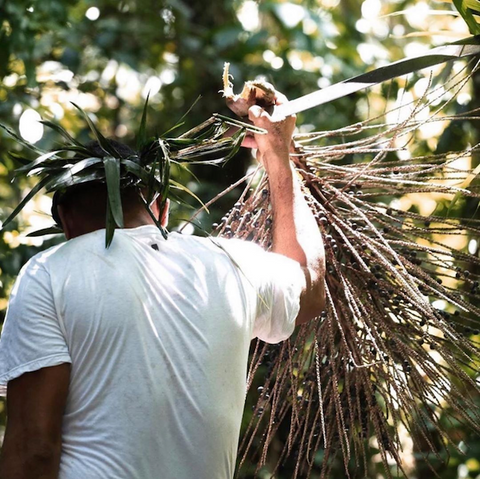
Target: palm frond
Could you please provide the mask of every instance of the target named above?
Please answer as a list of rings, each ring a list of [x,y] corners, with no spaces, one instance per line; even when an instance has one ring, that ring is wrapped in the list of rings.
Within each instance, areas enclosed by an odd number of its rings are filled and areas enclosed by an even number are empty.
[[[477,19],[478,15],[480,15],[480,0],[452,0],[455,6],[467,24],[469,28],[470,33],[474,35],[480,34],[480,25]]]
[[[126,186],[135,186],[147,189],[147,197],[145,201],[149,215],[153,214],[149,205],[156,196],[161,196],[163,209],[169,195],[176,200],[179,196],[170,192],[171,183],[176,190],[185,192],[202,203],[195,194],[185,187],[180,187],[170,176],[170,166],[172,161],[186,169],[185,163],[219,164],[228,161],[238,150],[246,130],[258,132],[255,126],[241,123],[242,129],[238,131],[230,138],[221,138],[228,129],[229,120],[222,117],[213,117],[187,132],[177,138],[155,138],[147,140],[146,131],[147,97],[136,142],[140,148],[138,154],[124,158],[117,152],[111,141],[104,137],[87,113],[78,106],[73,104],[83,116],[104,154],[104,158],[99,158],[87,147],[76,140],[62,127],[51,121],[44,121],[43,124],[61,135],[67,143],[53,151],[44,152],[24,140],[8,127],[0,125],[4,130],[21,144],[41,155],[30,161],[16,154],[10,155],[22,165],[15,172],[16,176],[36,176],[40,180],[13,211],[2,225],[7,226],[33,197],[44,188],[49,192],[61,191],[72,186],[93,181],[106,183],[108,194],[106,225],[106,242],[107,248],[113,239],[115,228],[123,226],[123,214],[121,200],[121,189]],[[162,233],[166,235],[166,230],[162,228]]]

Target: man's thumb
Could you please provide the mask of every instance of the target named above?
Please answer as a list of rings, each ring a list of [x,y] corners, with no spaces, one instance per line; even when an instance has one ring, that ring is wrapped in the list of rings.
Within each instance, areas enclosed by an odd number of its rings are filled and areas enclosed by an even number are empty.
[[[249,108],[249,110],[248,115],[250,120],[253,121],[256,119],[260,118],[261,114],[262,114],[263,110],[260,106],[256,105],[254,105]]]

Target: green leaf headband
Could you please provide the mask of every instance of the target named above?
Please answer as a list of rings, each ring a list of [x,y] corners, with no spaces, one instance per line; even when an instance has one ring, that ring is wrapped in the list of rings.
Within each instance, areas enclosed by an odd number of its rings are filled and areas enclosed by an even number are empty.
[[[9,128],[0,124],[1,128],[20,143],[40,155],[32,161],[10,152],[9,156],[23,165],[15,171],[15,176],[36,176],[40,179],[4,222],[2,229],[12,221],[29,201],[42,189],[55,193],[52,211],[56,226],[36,232],[32,236],[61,232],[62,228],[56,210],[60,197],[71,187],[89,182],[98,182],[105,183],[107,188],[106,247],[111,244],[116,228],[123,228],[123,212],[121,200],[121,188],[134,186],[138,188],[141,200],[150,216],[165,237],[167,233],[151,210],[150,205],[154,198],[160,196],[164,207],[167,197],[181,202],[174,190],[183,190],[201,202],[195,194],[177,182],[170,178],[170,165],[174,163],[185,169],[185,165],[194,163],[215,164],[225,163],[238,152],[246,132],[263,133],[265,131],[251,125],[216,114],[198,126],[175,138],[146,138],[146,123],[148,100],[148,96],[144,106],[140,127],[136,137],[137,152],[127,156],[119,154],[112,143],[104,137],[86,113],[78,106],[73,104],[83,115],[104,155],[100,156],[75,139],[62,126],[49,121],[41,121],[44,125],[54,130],[62,136],[65,141],[63,146],[55,150],[43,151],[19,136]],[[232,125],[238,129],[232,136],[224,136]],[[182,125],[183,117],[167,134]],[[146,196],[139,191],[146,190]]]

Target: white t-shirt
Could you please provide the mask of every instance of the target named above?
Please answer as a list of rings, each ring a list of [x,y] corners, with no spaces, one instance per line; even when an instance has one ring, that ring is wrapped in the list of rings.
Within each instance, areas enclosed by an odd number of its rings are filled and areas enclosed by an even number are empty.
[[[254,244],[237,240],[213,240],[171,233],[166,241],[155,226],[144,226],[134,229],[117,230],[111,248],[105,249],[105,229],[76,238],[37,255],[23,268],[12,291],[6,320],[0,342],[0,386],[4,389],[8,381],[30,371],[67,362],[71,364],[71,378],[63,423],[60,479],[157,479],[225,479],[233,476],[246,388],[246,370],[250,339],[257,336],[267,342],[279,342],[291,335],[299,308],[300,291],[304,278],[299,264],[281,255],[266,252]]]

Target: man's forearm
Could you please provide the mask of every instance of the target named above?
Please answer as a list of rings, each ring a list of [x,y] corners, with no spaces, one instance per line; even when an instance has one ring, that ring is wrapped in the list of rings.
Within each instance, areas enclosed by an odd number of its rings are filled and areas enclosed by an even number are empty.
[[[300,323],[309,319],[320,312],[324,305],[324,285],[325,263],[322,238],[313,214],[304,198],[299,179],[288,160],[278,156],[286,154],[273,153],[269,156],[264,157],[263,161],[269,177],[270,192],[273,216],[273,237],[272,250],[296,261],[303,267],[306,274],[307,288],[315,290],[317,294],[309,295],[308,304],[303,309],[303,317],[299,318]]]
[[[255,140],[258,147],[260,160],[268,173],[273,214],[273,251],[284,255],[298,262],[303,269],[305,276],[305,281],[300,302],[300,311],[297,321],[297,325],[319,315],[324,307],[324,288],[325,262],[322,238],[312,212],[309,207],[301,190],[300,182],[289,161],[289,155],[295,122],[295,117],[287,117],[281,120],[275,121],[259,106],[252,106],[249,110],[249,119],[257,126],[265,129],[268,133],[264,135],[255,134]],[[277,92],[277,104],[279,104],[279,96]]]
[[[0,479],[58,479],[60,448],[49,447],[43,447],[37,443],[35,437],[26,438],[22,441],[17,441],[11,440],[6,434],[4,445],[0,457]]]
[[[273,251],[283,254],[296,260],[304,267],[318,268],[323,256],[319,250],[319,245],[322,246],[322,239],[312,213],[304,198],[299,181],[290,164],[277,164],[267,166],[274,223],[273,224]]]

